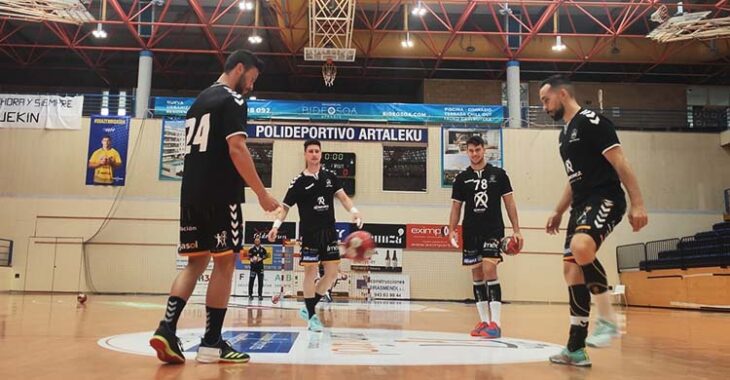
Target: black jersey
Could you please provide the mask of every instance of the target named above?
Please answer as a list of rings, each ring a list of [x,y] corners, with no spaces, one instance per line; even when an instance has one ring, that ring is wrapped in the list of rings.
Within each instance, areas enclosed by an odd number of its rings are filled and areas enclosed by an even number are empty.
[[[300,220],[300,235],[307,236],[317,231],[327,228],[334,228],[335,218],[333,199],[335,193],[343,189],[340,181],[336,174],[323,168],[317,174],[313,175],[310,173],[303,172],[293,179],[282,203],[289,208],[298,205],[298,209]]]
[[[502,214],[501,198],[513,192],[509,178],[503,169],[488,164],[481,170],[476,171],[470,167],[458,174],[455,179],[452,190],[452,199],[465,204],[463,223],[464,235],[503,235],[504,225]]]
[[[187,112],[185,125],[186,135],[186,150],[181,191],[181,205],[235,204],[244,202],[244,182],[235,167],[230,157],[227,140],[230,136],[239,135],[246,136],[247,105],[243,96],[223,84],[217,82],[202,92],[201,92]]]
[[[265,248],[261,246],[252,246],[248,251],[249,258],[256,257],[261,260],[257,262],[251,262],[251,270],[254,270],[258,271],[263,270],[264,266],[263,260],[267,258],[267,253]]]
[[[583,202],[590,196],[599,196],[614,199],[618,197],[623,198],[624,194],[616,171],[603,154],[607,151],[620,145],[614,126],[607,118],[587,109],[581,109],[563,129],[559,136],[560,152],[572,190],[573,200],[573,205]]]

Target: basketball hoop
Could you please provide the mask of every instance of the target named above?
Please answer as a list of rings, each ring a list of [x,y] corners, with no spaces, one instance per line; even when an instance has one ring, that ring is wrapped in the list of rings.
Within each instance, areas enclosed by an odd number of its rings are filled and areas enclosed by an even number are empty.
[[[333,61],[331,58],[328,58],[322,67],[322,72],[324,83],[327,87],[332,87],[334,83],[336,77],[337,71]]]
[[[669,16],[669,14],[668,9],[666,5],[661,5],[655,12],[651,14],[650,19],[652,21],[658,23],[663,23],[668,20]]]

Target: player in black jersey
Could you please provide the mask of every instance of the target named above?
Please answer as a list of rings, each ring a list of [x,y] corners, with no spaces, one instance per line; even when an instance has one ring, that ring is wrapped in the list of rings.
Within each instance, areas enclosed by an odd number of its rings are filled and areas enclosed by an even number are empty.
[[[579,366],[592,365],[584,346],[604,347],[610,345],[611,339],[619,335],[614,312],[611,306],[605,269],[595,255],[604,240],[621,220],[626,210],[626,203],[622,183],[628,192],[631,203],[628,219],[635,232],[643,228],[649,221],[636,177],[623,153],[613,124],[604,116],[580,107],[574,97],[574,92],[571,82],[562,76],[552,76],[541,83],[539,91],[544,110],[556,121],[562,120],[566,123],[559,135],[560,152],[568,178],[568,183],[556,208],[547,221],[546,232],[557,235],[563,214],[570,205],[571,209],[565,244],[564,265],[564,276],[569,289],[571,321],[568,345],[561,353],[550,358],[551,362]],[[592,294],[597,307],[599,319],[591,337],[586,338]]]
[[[239,50],[231,54],[225,63],[224,72],[213,85],[200,93],[186,114],[186,151],[181,192],[179,255],[188,257],[188,265],[178,275],[173,283],[164,317],[150,341],[160,360],[170,363],[183,363],[185,359],[180,342],[175,333],[178,319],[199,278],[205,271],[212,255],[215,264],[206,294],[206,308],[207,320],[205,334],[198,349],[197,360],[206,363],[231,362],[235,363],[248,362],[249,356],[233,349],[220,335],[229,298],[235,259],[232,253],[240,250],[242,241],[242,204],[244,200],[244,179],[256,194],[262,208],[267,211],[275,211],[280,205],[265,189],[257,173],[246,144],[247,107],[243,94],[250,92],[264,63],[249,51]]]
[[[343,188],[340,181],[335,174],[321,167],[321,143],[316,140],[307,140],[304,144],[304,154],[306,162],[306,169],[293,179],[282,203],[283,207],[279,212],[267,239],[273,243],[277,235],[278,229],[287,215],[290,208],[297,204],[300,221],[300,232],[302,243],[300,264],[305,267],[303,290],[306,306],[299,311],[300,317],[308,322],[308,330],[318,332],[323,331],[323,325],[315,312],[316,306],[337,278],[340,258],[337,233],[335,229],[334,197],[337,197],[344,208],[351,213],[358,226],[362,227],[362,218]],[[324,266],[325,276],[315,283],[318,276],[318,265],[321,261]]]
[[[497,266],[502,259],[499,247],[504,234],[504,225],[501,206],[503,199],[513,230],[513,235],[521,249],[524,242],[520,230],[516,204],[509,178],[504,170],[488,164],[484,157],[484,140],[479,136],[473,136],[467,140],[467,151],[470,161],[470,166],[456,176],[452,190],[452,205],[449,221],[450,239],[453,246],[458,249],[456,229],[461,213],[462,205],[465,205],[463,224],[463,248],[462,265],[471,267],[474,293],[481,322],[471,331],[471,336],[481,336],[489,338],[497,338],[501,336],[501,288],[497,274]]]
[[[254,246],[248,250],[248,255],[250,263],[250,275],[248,287],[249,295],[249,299],[253,299],[253,291],[254,281],[258,278],[258,299],[263,301],[263,296],[262,294],[263,290],[264,272],[263,274],[264,266],[264,260],[269,257],[265,248],[261,246],[261,239],[257,237],[254,241]]]

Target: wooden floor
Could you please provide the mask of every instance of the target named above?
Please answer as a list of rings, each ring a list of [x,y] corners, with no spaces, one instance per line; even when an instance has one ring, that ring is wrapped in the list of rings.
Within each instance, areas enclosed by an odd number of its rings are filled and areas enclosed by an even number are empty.
[[[98,342],[101,338],[123,334],[153,331],[163,312],[164,296],[91,296],[85,307],[77,307],[75,296],[0,294],[0,379],[293,379],[457,379],[660,379],[683,378],[730,379],[730,314],[641,308],[629,308],[621,312],[625,322],[625,334],[609,348],[589,350],[594,368],[584,369],[553,365],[543,361],[529,363],[486,365],[410,366],[303,365],[250,363],[242,365],[201,365],[190,359],[185,365],[161,365],[155,357],[118,352],[101,347]],[[476,313],[472,304],[418,302],[404,305],[404,310],[341,310],[337,308],[322,312],[326,325],[338,327],[435,331],[462,334],[464,339],[472,339],[465,333],[474,325]],[[567,332],[567,305],[504,305],[503,316],[503,336],[563,345]],[[300,327],[304,325],[296,316],[296,310],[239,307],[229,309],[226,326],[241,329],[248,327]],[[193,303],[187,307],[178,329],[204,327],[204,306]],[[450,355],[455,351],[445,346],[439,355]]]

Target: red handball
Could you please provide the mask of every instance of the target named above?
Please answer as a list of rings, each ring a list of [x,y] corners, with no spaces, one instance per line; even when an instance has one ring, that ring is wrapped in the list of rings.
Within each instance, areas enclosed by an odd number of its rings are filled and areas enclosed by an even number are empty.
[[[500,245],[500,249],[504,254],[509,255],[516,255],[520,252],[519,247],[518,241],[511,236],[506,236],[501,240]]]
[[[364,262],[369,260],[371,256],[375,254],[375,250],[376,246],[372,236],[369,232],[361,230],[354,232],[347,236],[344,242],[344,257],[348,258],[356,262]]]
[[[83,293],[79,293],[77,296],[77,301],[78,303],[83,305],[87,300],[87,295]]]

